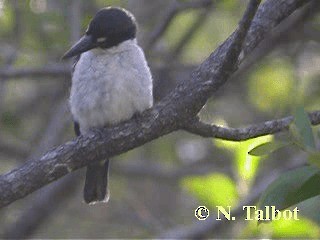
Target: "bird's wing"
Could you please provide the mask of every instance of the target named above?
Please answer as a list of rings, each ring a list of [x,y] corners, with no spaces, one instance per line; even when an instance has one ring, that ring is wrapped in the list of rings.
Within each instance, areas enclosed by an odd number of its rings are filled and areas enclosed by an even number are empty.
[[[80,124],[76,121],[74,119],[74,129],[76,136],[80,136],[81,135],[80,128]],[[72,77],[75,70],[76,64],[77,64],[79,60],[81,55],[79,55],[74,58],[74,62],[72,66],[72,75],[71,73]]]
[[[78,122],[76,121],[74,121],[74,129],[76,136],[80,136],[81,134],[80,130],[80,126]]]
[[[74,57],[74,61],[72,67],[72,76],[75,70],[76,64],[77,64],[79,60],[81,55],[76,55],[78,56]]]

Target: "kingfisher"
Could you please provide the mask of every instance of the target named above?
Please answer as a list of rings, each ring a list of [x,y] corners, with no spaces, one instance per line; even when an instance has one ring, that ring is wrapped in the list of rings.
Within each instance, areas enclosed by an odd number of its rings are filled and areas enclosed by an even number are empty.
[[[114,125],[120,122],[131,118],[132,116],[152,107],[153,103],[153,82],[151,73],[142,48],[138,45],[136,37],[137,31],[137,23],[134,16],[128,11],[122,8],[116,7],[107,7],[98,11],[89,24],[84,36],[67,51],[61,59],[67,59],[75,56],[75,62],[72,72],[72,83],[69,100],[70,110],[72,114],[74,122],[74,129],[77,136],[85,134],[92,128],[106,127]],[[109,166],[109,159],[100,160],[92,163],[87,166],[83,195],[85,203],[91,204],[102,202],[107,202],[109,199],[108,180]]]

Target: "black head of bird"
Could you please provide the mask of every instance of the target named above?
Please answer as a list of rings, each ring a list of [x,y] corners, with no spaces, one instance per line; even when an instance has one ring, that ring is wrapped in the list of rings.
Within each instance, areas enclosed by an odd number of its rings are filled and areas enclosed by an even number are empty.
[[[94,48],[108,48],[116,46],[121,43],[127,40],[136,38],[137,25],[134,16],[126,10],[119,8],[112,7],[108,7],[100,10],[94,17],[89,24],[89,25],[84,36],[65,53],[62,59],[66,59],[75,56],[79,55],[84,52],[88,51]]]

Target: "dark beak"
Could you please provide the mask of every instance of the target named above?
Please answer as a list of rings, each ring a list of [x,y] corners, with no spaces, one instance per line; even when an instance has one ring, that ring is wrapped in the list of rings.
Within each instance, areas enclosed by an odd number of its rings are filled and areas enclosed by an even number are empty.
[[[88,35],[85,35],[75,44],[63,55],[62,59],[67,59],[81,54],[82,53],[94,48],[98,46],[97,45],[93,40],[92,36]]]

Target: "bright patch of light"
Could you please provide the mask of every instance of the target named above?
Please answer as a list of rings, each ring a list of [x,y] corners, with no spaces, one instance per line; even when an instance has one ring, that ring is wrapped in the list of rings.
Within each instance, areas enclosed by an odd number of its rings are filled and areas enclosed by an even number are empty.
[[[47,8],[47,0],[31,0],[30,3],[30,8],[32,12],[37,13],[37,14],[46,12]]]

